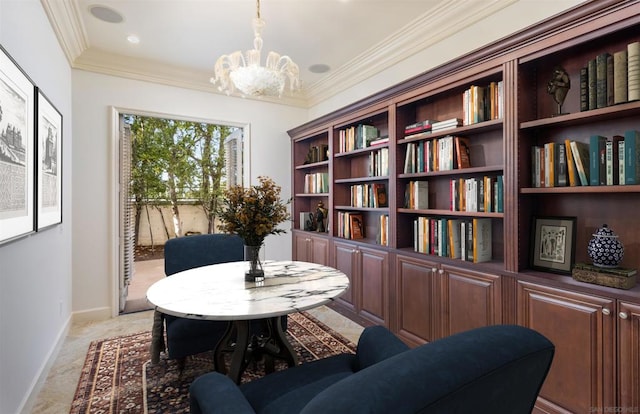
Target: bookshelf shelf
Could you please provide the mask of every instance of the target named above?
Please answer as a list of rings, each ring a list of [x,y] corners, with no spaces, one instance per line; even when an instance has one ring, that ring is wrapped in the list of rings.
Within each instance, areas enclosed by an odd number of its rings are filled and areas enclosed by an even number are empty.
[[[603,121],[640,115],[640,101],[635,102],[630,102],[607,107],[552,117],[538,119],[520,123],[520,130],[557,126],[570,126],[586,124],[591,124],[598,121]]]
[[[294,168],[297,170],[307,170],[321,168],[327,168],[329,165],[329,161],[322,161],[320,162],[312,163],[300,165],[298,165]]]
[[[389,177],[387,176],[367,176],[365,177],[357,177],[340,179],[336,179],[335,178],[334,183],[339,184],[343,184],[358,183],[365,182],[384,181],[389,179]]]
[[[439,216],[462,217],[480,217],[501,219],[504,217],[504,213],[486,212],[478,212],[456,211],[447,210],[439,209],[414,209],[400,208],[396,210],[400,214],[411,214],[418,215]]]
[[[623,193],[640,193],[640,185],[616,185],[614,186],[586,186],[564,187],[534,188],[521,188],[519,193],[526,194],[591,194],[598,193],[602,194]]]
[[[311,198],[316,197],[329,197],[330,195],[330,193],[298,193],[294,195],[296,196],[294,197],[303,197],[301,198],[307,197]]]
[[[491,166],[475,167],[438,171],[415,173],[402,173],[398,174],[398,178],[405,179],[428,178],[432,177],[455,176],[459,176],[476,175],[484,173],[497,173],[503,171],[503,165],[489,165]]]

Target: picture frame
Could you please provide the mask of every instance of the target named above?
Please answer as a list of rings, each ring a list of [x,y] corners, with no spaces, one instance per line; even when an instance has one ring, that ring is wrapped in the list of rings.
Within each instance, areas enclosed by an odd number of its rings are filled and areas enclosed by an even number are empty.
[[[531,226],[531,245],[530,266],[534,269],[549,272],[564,274],[570,274],[572,267],[575,262],[576,217],[555,217],[533,216]]]
[[[35,106],[35,87],[33,82],[5,50],[0,45],[0,245],[35,231],[35,150],[35,120],[34,116]]]
[[[36,116],[37,146],[36,145],[37,196],[37,232],[56,225],[62,223],[62,156],[63,134],[63,116],[41,90],[37,87]]]

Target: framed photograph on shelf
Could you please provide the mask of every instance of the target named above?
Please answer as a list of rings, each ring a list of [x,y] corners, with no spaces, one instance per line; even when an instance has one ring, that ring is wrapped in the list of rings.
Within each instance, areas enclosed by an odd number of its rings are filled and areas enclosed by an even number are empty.
[[[550,272],[566,274],[570,274],[575,260],[575,239],[576,217],[542,217],[534,216],[532,220],[531,231],[531,249],[530,266],[534,269]]]
[[[37,176],[37,231],[62,223],[62,165],[61,161],[62,139],[62,124],[63,118],[61,114],[47,98],[40,89],[37,89],[37,149],[36,154],[37,160],[36,164]]]
[[[35,218],[34,214],[35,204],[35,137],[34,133],[35,125],[34,115],[35,105],[34,99],[35,89],[34,84],[4,49],[0,45],[0,244],[28,234],[35,231]]]

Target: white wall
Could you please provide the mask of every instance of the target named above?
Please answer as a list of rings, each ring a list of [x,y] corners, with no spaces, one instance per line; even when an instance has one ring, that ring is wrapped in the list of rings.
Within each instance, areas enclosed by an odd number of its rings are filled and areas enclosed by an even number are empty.
[[[408,58],[396,65],[326,100],[310,109],[310,119],[314,119],[345,106],[345,103],[352,103],[404,81],[450,61],[457,57],[477,49],[570,8],[586,1],[584,0],[520,0],[484,20],[460,31],[451,37]]]
[[[22,409],[41,374],[46,375],[47,365],[55,354],[60,340],[64,339],[71,314],[71,253],[72,215],[71,155],[72,151],[71,70],[38,0],[0,0],[0,43],[29,76],[43,91],[63,115],[62,173],[63,177],[63,224],[0,246],[0,413],[16,413]]]
[[[249,125],[251,183],[256,183],[259,175],[271,176],[281,188],[285,198],[290,194],[290,139],[285,131],[306,121],[308,111],[277,104],[248,100],[125,79],[78,70],[73,70],[73,82],[74,144],[72,157],[74,170],[82,172],[74,175],[72,184],[75,191],[72,203],[74,208],[73,260],[73,310],[79,314],[84,312],[88,318],[110,317],[114,311],[114,283],[117,267],[113,242],[115,237],[114,222],[117,213],[113,207],[114,188],[113,151],[110,114],[111,105],[125,110],[144,111],[192,119],[200,119],[239,125]],[[266,257],[270,259],[289,259],[291,255],[291,235],[269,236],[266,241]]]

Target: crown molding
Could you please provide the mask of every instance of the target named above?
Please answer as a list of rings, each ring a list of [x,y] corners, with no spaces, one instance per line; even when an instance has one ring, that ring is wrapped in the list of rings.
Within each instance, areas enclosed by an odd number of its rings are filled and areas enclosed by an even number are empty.
[[[319,81],[303,87],[303,90],[293,95],[286,95],[281,98],[249,97],[244,98],[305,108],[309,108],[381,72],[474,23],[518,1],[519,0],[496,0],[479,2],[475,0],[443,0],[431,10],[419,16],[402,29],[371,48],[361,53],[341,67],[336,69]],[[211,73],[172,66],[154,61],[111,54],[91,48],[83,25],[77,0],[40,0],[72,68],[126,78],[225,95],[209,82]],[[242,97],[234,93],[234,97]]]
[[[76,59],[85,51],[89,48],[89,43],[85,28],[82,21],[76,0],[40,0],[43,8],[46,14],[69,63],[73,66]]]
[[[309,107],[316,105],[342,91],[357,84],[431,46],[465,28],[518,1],[519,0],[495,0],[490,3],[471,0],[444,0],[430,11],[418,17],[402,29],[376,45],[362,53],[324,78],[306,88],[307,103]],[[424,71],[430,69],[425,66]]]

